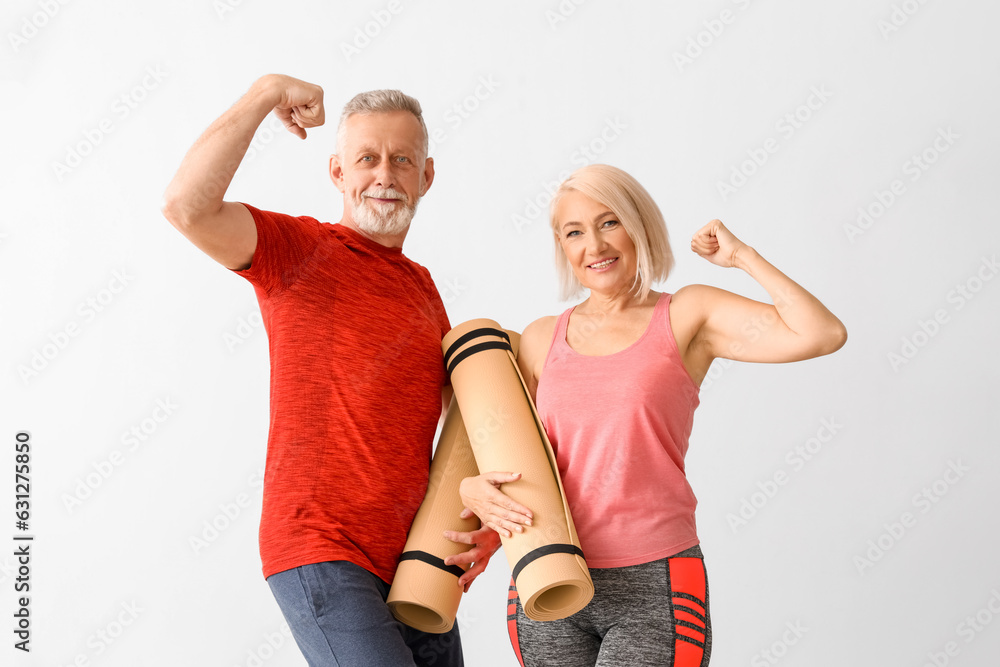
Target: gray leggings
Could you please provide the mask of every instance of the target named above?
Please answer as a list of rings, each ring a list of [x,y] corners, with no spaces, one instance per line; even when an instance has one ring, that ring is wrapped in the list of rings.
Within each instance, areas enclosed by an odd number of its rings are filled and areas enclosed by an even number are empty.
[[[590,569],[595,591],[593,600],[580,612],[562,620],[540,622],[527,619],[512,585],[508,610],[508,627],[512,645],[523,667],[589,666],[602,667],[708,667],[711,650],[711,634],[707,581],[701,548],[696,546],[670,557],[638,565],[616,568]]]

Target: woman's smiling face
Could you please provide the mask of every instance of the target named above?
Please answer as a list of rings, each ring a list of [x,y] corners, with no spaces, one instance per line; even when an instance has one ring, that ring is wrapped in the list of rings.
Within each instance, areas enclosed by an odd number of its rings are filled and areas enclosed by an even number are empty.
[[[564,253],[576,277],[583,286],[593,291],[610,294],[630,291],[636,279],[636,251],[634,243],[615,215],[608,207],[577,191],[569,190],[556,203],[554,214],[557,237]]]

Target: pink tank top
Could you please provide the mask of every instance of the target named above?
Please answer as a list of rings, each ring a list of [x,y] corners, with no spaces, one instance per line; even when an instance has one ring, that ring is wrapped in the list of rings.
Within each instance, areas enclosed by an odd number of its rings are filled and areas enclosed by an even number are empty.
[[[588,356],[577,353],[567,343],[566,334],[572,308],[560,315],[537,388],[537,409],[553,447],[569,504],[588,566],[599,568],[620,567],[653,561],[697,545],[695,510],[697,501],[685,475],[684,461],[695,409],[699,403],[699,389],[684,368],[669,320],[670,294],[663,293],[657,301],[650,324],[639,340],[624,350],[605,356]]]

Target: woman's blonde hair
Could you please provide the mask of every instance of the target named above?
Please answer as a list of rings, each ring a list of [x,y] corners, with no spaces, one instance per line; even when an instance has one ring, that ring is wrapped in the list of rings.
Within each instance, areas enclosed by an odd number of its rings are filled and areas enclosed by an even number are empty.
[[[560,243],[560,234],[555,217],[555,209],[562,196],[571,191],[576,191],[608,207],[622,225],[635,246],[637,257],[636,275],[632,288],[633,293],[645,300],[654,283],[666,279],[674,263],[665,222],[660,210],[645,188],[633,177],[621,169],[606,164],[592,164],[576,170],[560,185],[553,197],[550,207],[550,223],[554,234],[556,267],[560,277],[562,299],[567,300],[579,294],[583,287],[574,274]]]

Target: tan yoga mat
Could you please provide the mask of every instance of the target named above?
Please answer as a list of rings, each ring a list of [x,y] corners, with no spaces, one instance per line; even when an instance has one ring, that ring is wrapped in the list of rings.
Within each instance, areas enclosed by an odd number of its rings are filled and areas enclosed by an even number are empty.
[[[463,592],[456,581],[467,568],[444,565],[444,557],[467,550],[467,546],[454,543],[442,537],[444,530],[468,532],[481,527],[476,517],[463,521],[458,516],[463,507],[459,494],[461,480],[479,473],[456,399],[453,396],[432,460],[427,491],[413,522],[386,602],[396,618],[407,625],[426,632],[447,633],[453,626]],[[507,332],[512,338],[516,355],[518,334]]]
[[[519,481],[503,484],[503,493],[532,510],[534,524],[502,541],[522,606],[530,619],[541,621],[560,619],[574,614],[588,604],[593,596],[593,586],[559,476],[554,454],[518,369],[512,343],[516,344],[518,335],[503,330],[495,321],[477,318],[456,327],[445,336],[442,344],[448,369],[478,469],[482,471],[520,472],[522,476]]]
[[[463,591],[457,580],[469,566],[444,565],[443,558],[468,550],[470,546],[453,542],[443,537],[444,530],[467,532],[480,528],[478,518],[463,520],[458,517],[464,506],[459,495],[459,485],[464,478],[479,474],[457,402],[453,397],[431,463],[428,488],[423,501],[413,521],[387,600],[390,610],[399,621],[424,632],[443,633],[450,631],[453,626]]]

